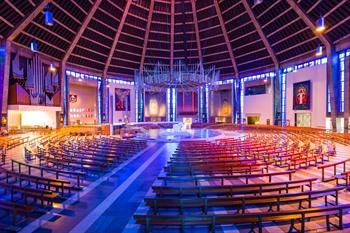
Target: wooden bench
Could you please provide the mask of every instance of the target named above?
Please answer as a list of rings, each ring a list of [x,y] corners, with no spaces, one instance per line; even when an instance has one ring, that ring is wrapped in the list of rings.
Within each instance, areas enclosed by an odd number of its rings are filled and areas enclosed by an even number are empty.
[[[34,208],[33,206],[21,204],[16,202],[12,202],[8,201],[0,200],[0,209],[8,212],[11,213],[12,217],[12,224],[15,225],[17,224],[17,216],[20,215],[26,216],[34,210]]]
[[[166,167],[165,170],[166,171],[168,175],[193,175],[214,174],[232,174],[237,173],[248,174],[252,174],[253,172],[264,173],[264,172],[268,173],[269,171],[269,167],[272,163],[267,163],[263,162],[265,163],[247,164],[231,164],[216,166],[218,165],[187,167],[180,168],[170,167]]]
[[[51,157],[56,158],[74,160],[79,161],[82,163],[85,161],[92,163],[92,162],[96,164],[96,165],[105,166],[107,167],[112,165],[116,163],[116,157],[104,157],[91,155],[87,153],[88,154],[84,154],[83,152],[76,153],[78,152],[62,151],[60,150],[56,151],[52,151],[50,150],[48,154],[45,158]]]
[[[35,184],[37,189],[38,189],[42,186],[46,189],[51,190],[51,188],[54,188],[56,192],[58,192],[60,188],[62,196],[64,194],[64,190],[67,190],[70,194],[72,189],[74,189],[74,185],[73,187],[68,180],[57,179],[53,178],[49,178],[31,175],[23,174],[24,173],[15,172],[7,170],[4,168],[0,167],[0,173],[4,173],[5,175],[6,183],[10,183],[10,179],[11,177],[15,179],[15,182],[19,182],[19,186],[23,187],[22,186],[23,181],[26,181],[30,186],[32,182],[33,183]]]
[[[16,171],[15,167],[19,168],[17,169],[18,173],[24,173],[26,170],[28,175],[32,175],[32,170],[39,170],[39,173],[40,177],[44,177],[45,173],[53,173],[56,179],[58,179],[64,175],[67,175],[72,176],[76,178],[76,187],[74,188],[80,189],[82,188],[81,184],[83,180],[83,179],[86,175],[86,173],[75,171],[70,171],[45,167],[33,165],[14,160],[11,160],[11,170],[12,172]]]
[[[258,155],[238,154],[225,154],[219,153],[221,154],[214,154],[210,156],[197,156],[193,157],[189,156],[181,157],[182,156],[174,157],[174,156],[170,158],[169,163],[175,163],[179,162],[188,163],[200,161],[213,161],[230,160],[249,159],[255,159],[257,160],[261,158],[262,161],[264,157],[263,155]]]
[[[350,160],[350,158],[348,159],[347,159],[333,163],[330,163],[319,166],[319,167],[317,168],[322,170],[322,180],[323,182],[327,181],[334,180],[336,175],[337,175],[337,166],[343,166],[343,172],[346,172],[346,162],[347,164]],[[326,180],[325,177],[325,169],[329,168],[332,167],[333,169],[333,177],[329,179]]]
[[[159,176],[158,179],[163,181],[164,185],[166,186],[168,182],[177,182],[175,183],[184,182],[192,182],[196,185],[198,185],[200,181],[213,181],[217,180],[221,181],[221,185],[224,185],[224,180],[244,179],[246,184],[248,184],[250,179],[268,177],[268,181],[272,183],[272,177],[288,175],[288,178],[290,182],[292,179],[292,175],[296,172],[292,170],[289,171],[276,172],[270,173],[252,174],[230,175],[200,176]]]
[[[52,205],[54,201],[58,198],[58,193],[53,192],[48,190],[40,190],[32,188],[25,187],[21,187],[16,185],[4,183],[5,182],[0,182],[0,187],[5,190],[10,192],[11,197],[11,201],[14,201],[14,194],[16,193],[20,193],[26,205],[28,202],[28,197],[30,197],[34,199],[34,203],[38,199],[40,200],[41,205],[44,205],[44,201],[46,201],[48,205]]]
[[[335,176],[337,186],[338,184],[339,186],[339,179],[344,179],[345,181],[345,186],[348,187],[350,183],[350,172],[349,170],[344,172],[343,172],[340,174]]]
[[[175,195],[179,196],[190,195],[195,195],[199,197],[205,195],[228,195],[232,196],[242,194],[257,194],[262,195],[262,193],[278,191],[280,193],[284,190],[287,194],[290,189],[300,188],[301,191],[304,191],[304,186],[305,186],[312,190],[312,186],[313,182],[317,180],[317,178],[310,178],[306,179],[282,182],[266,183],[247,184],[235,185],[217,185],[195,186],[152,186],[153,192],[160,196],[169,195]]]
[[[224,214],[202,215],[154,215],[150,214],[142,215],[133,215],[137,224],[145,225],[145,232],[151,232],[151,226],[180,226],[183,233],[185,226],[202,225],[206,225],[210,227],[210,232],[215,232],[216,225],[231,224],[250,224],[252,232],[257,225],[259,233],[262,233],[264,222],[281,222],[290,221],[291,223],[290,229],[294,229],[300,232],[305,232],[305,223],[308,219],[315,218],[326,217],[326,222],[327,230],[330,231],[330,224],[341,230],[343,229],[343,215],[344,211],[350,209],[350,204],[346,204],[342,205],[310,208],[305,209],[275,212],[250,213],[235,215],[237,214]],[[339,221],[338,226],[330,222],[330,217],[337,217]],[[295,221],[301,221],[301,226],[300,230],[295,228]]]
[[[153,198],[144,198],[145,204],[153,209],[154,214],[158,214],[158,209],[178,209],[182,215],[184,209],[193,208],[200,208],[204,214],[208,214],[208,207],[228,207],[231,211],[233,207],[237,209],[237,213],[245,213],[246,208],[249,206],[269,206],[269,211],[273,211],[273,207],[276,207],[276,211],[280,211],[281,204],[288,204],[299,203],[299,208],[303,208],[303,202],[307,202],[307,208],[312,208],[312,200],[320,198],[324,198],[324,204],[326,205],[330,204],[334,205],[338,205],[338,201],[339,191],[343,190],[344,186],[322,190],[298,192],[294,193],[278,194],[268,194],[260,196],[249,196],[227,197],[203,197],[199,198],[195,197],[189,198],[161,198],[157,197]],[[334,197],[334,202],[329,202],[329,197]]]
[[[86,173],[88,172],[92,172],[97,173],[99,174],[108,169],[108,164],[95,161],[89,161],[88,158],[83,158],[85,159],[79,158],[75,158],[77,159],[61,156],[56,156],[58,157],[51,156],[53,157],[45,157],[40,161],[40,165],[44,165],[43,161],[47,162],[46,163],[46,166],[50,167],[50,164],[53,164],[55,167],[60,168],[58,167],[68,168],[71,170],[79,170]]]
[[[255,159],[231,159],[227,160],[218,160],[214,161],[208,160],[210,161],[201,160],[203,161],[189,162],[168,162],[168,166],[164,167],[165,171],[169,171],[173,172],[180,171],[187,171],[188,169],[195,170],[204,166],[206,167],[217,166],[235,165],[237,166],[244,165],[242,166],[251,165],[264,165],[268,164],[271,165],[271,163],[262,162]],[[213,159],[215,158],[214,156]]]

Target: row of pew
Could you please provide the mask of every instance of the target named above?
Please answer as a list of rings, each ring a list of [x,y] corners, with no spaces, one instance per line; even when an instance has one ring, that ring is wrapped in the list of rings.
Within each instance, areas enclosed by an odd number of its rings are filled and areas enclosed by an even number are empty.
[[[324,174],[324,170],[336,166],[345,165],[346,161],[330,163],[331,159],[335,156],[335,145],[330,141],[324,141],[327,146],[322,148],[312,136],[306,135],[302,144],[300,135],[292,134],[281,134],[276,137],[275,133],[261,134],[252,134],[241,138],[219,139],[214,142],[202,141],[187,141],[180,142],[177,149],[172,155],[164,168],[164,174],[160,175],[152,188],[153,195],[145,198],[144,203],[148,208],[147,213],[139,213],[134,215],[136,223],[144,226],[146,233],[159,229],[159,232],[166,232],[165,227],[178,226],[182,232],[189,226],[207,226],[210,232],[215,232],[220,225],[233,224],[240,229],[250,229],[253,233],[255,229],[262,233],[266,223],[289,222],[289,231],[305,232],[307,222],[317,218],[324,218],[327,230],[335,229],[343,229],[343,214],[350,209],[350,204],[340,203],[339,195],[345,191],[346,186],[342,185],[321,186],[324,177],[298,177],[298,171],[313,166]],[[347,183],[350,179],[344,174],[338,174],[337,179],[345,179]],[[222,212],[223,207],[226,211]]]
[[[13,231],[17,231],[30,221],[39,216],[70,197],[74,193],[79,192],[91,182],[133,156],[147,147],[147,142],[139,140],[123,140],[111,137],[91,136],[72,136],[65,132],[30,137],[24,148],[24,155],[23,159],[18,158],[7,158],[5,163],[0,167],[0,192],[4,192],[0,200],[0,211],[4,211],[10,213],[11,219],[7,218],[0,221],[0,230]]]

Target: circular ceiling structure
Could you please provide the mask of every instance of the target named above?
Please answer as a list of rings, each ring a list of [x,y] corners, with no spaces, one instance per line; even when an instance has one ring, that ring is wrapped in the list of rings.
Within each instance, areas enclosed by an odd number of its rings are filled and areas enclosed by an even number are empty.
[[[267,0],[255,5],[253,0],[69,0],[29,0],[13,1],[5,0],[0,3],[1,14],[0,23],[0,39],[9,38],[14,44],[28,48],[33,40],[38,43],[39,52],[59,61],[65,61],[69,65],[86,68],[106,76],[119,76],[133,78],[135,70],[141,70],[142,65],[152,65],[158,62],[170,66],[180,60],[189,65],[202,62],[205,67],[215,66],[222,76],[234,76],[273,69],[278,64],[284,64],[302,57],[313,56],[317,46],[322,45],[321,41],[307,22],[315,22],[322,15],[326,22],[326,30],[323,34],[330,42],[336,44],[348,38],[350,31],[350,0],[331,0]],[[48,4],[54,16],[54,24],[50,26],[45,25],[43,10]],[[24,27],[20,27],[27,21]]]

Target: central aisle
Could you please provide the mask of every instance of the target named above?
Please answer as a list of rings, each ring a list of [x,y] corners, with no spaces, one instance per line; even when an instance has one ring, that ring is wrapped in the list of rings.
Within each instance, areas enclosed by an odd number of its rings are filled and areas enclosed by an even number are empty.
[[[65,206],[61,209],[57,208],[28,225],[21,232],[99,232],[110,232],[112,228],[114,232],[121,232],[124,228],[142,201],[147,192],[163,168],[168,158],[177,147],[177,143],[152,143],[149,147],[136,156],[130,161],[122,164],[93,183],[88,186],[84,191],[79,194],[77,200],[70,200],[71,204]]]

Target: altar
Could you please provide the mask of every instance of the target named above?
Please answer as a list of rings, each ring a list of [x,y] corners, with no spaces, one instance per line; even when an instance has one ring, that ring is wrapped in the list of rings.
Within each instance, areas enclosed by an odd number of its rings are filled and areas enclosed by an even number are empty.
[[[183,125],[184,129],[191,129],[193,119],[191,118],[183,118]]]

